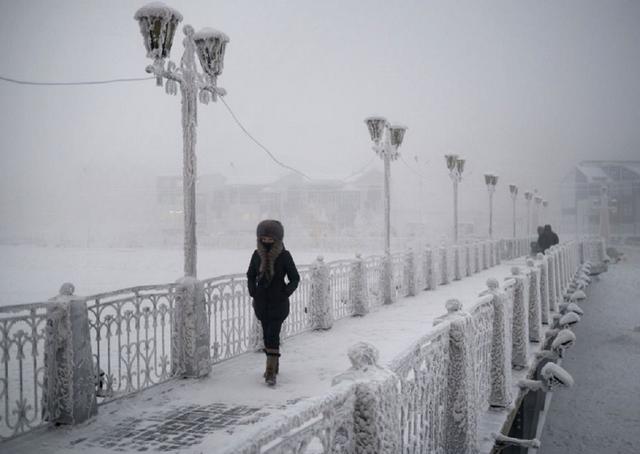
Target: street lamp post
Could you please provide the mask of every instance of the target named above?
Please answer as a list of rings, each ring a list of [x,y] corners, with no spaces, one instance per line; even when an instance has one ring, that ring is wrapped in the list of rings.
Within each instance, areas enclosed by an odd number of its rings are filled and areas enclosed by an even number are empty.
[[[460,158],[457,154],[450,154],[449,155],[445,155],[446,163],[453,186],[453,233],[454,244],[458,244],[458,185],[461,181],[465,163],[465,159]]]
[[[407,128],[399,125],[390,125],[388,121],[382,117],[370,117],[365,119],[373,144],[372,148],[375,152],[384,162],[384,214],[385,254],[390,254],[390,232],[391,228],[390,215],[390,165],[391,161],[395,161],[399,156],[398,148],[402,143]]]
[[[384,228],[385,242],[384,246],[385,252],[383,263],[383,304],[391,304],[394,300],[392,289],[392,267],[390,237],[391,224],[390,217],[391,202],[390,191],[390,163],[399,157],[398,149],[402,142],[407,128],[399,125],[390,125],[388,121],[382,117],[370,117],[365,119],[373,145],[374,152],[384,161]]]
[[[166,78],[165,90],[167,94],[176,94],[179,84],[182,100],[183,159],[184,229],[184,276],[197,277],[196,206],[196,157],[195,153],[197,114],[197,99],[206,104],[211,100],[215,102],[218,96],[224,96],[227,91],[217,86],[217,77],[222,73],[225,49],[229,39],[224,33],[208,28],[203,29],[195,33],[193,27],[189,25],[182,27],[185,37],[183,41],[184,50],[179,67],[169,60],[165,70],[164,60],[169,56],[177,26],[182,20],[182,15],[175,10],[161,3],[154,2],[142,7],[133,16],[139,23],[148,57],[153,59],[153,63],[145,68],[146,72],[156,75],[156,85],[161,86]],[[204,73],[199,73],[196,66],[195,57],[196,53]]]
[[[510,184],[509,189],[512,200],[512,233],[514,240],[516,237],[516,202],[518,191],[518,187],[514,184]]]
[[[488,191],[489,197],[489,238],[493,240],[493,197],[498,180],[498,176],[493,174],[485,174],[484,176]]]
[[[547,224],[551,222],[549,222],[548,211],[548,201],[546,200],[542,200],[542,224]]]
[[[527,205],[527,237],[531,237],[531,201],[533,197],[533,193],[529,192],[531,191],[527,191],[524,193],[524,197],[526,201]]]

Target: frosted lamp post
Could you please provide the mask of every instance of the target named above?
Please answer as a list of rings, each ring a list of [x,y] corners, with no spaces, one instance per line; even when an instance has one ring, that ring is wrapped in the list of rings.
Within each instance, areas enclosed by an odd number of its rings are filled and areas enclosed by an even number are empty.
[[[531,237],[531,201],[533,197],[533,193],[529,192],[531,191],[527,191],[524,193],[524,197],[526,201],[527,205],[527,237]]]
[[[513,232],[512,232],[514,240],[516,237],[516,202],[518,191],[518,187],[514,184],[510,184],[509,187],[510,194],[512,199],[512,228]]]
[[[488,191],[489,197],[489,238],[492,239],[493,237],[493,197],[498,180],[498,176],[493,174],[485,174],[484,176]]]
[[[178,85],[180,86],[182,110],[183,146],[184,241],[184,276],[197,277],[196,206],[196,157],[195,153],[197,114],[197,98],[205,105],[211,100],[215,102],[218,96],[224,96],[227,92],[222,88],[217,87],[217,77],[222,73],[225,48],[230,39],[223,33],[206,27],[195,34],[193,27],[189,25],[182,27],[185,36],[183,40],[184,50],[179,67],[170,60],[165,69],[165,60],[169,56],[177,26],[182,20],[182,15],[175,10],[161,3],[154,2],[140,8],[134,15],[134,19],[138,21],[148,57],[153,59],[153,63],[145,68],[147,72],[155,75],[157,85],[162,87],[163,79],[166,79],[165,90],[167,94],[176,94]],[[197,53],[204,74],[198,72],[195,59]]]
[[[465,163],[465,159],[460,158],[457,154],[450,154],[445,156],[446,163],[449,174],[453,184],[453,233],[454,244],[458,244],[458,185],[461,181]]]
[[[373,144],[372,148],[376,153],[384,162],[384,200],[385,222],[384,226],[385,242],[385,254],[390,254],[390,163],[399,157],[398,149],[402,142],[407,128],[399,125],[390,125],[384,117],[370,117],[365,119]]]
[[[549,223],[548,212],[548,201],[546,200],[542,200],[542,224],[545,224]]]

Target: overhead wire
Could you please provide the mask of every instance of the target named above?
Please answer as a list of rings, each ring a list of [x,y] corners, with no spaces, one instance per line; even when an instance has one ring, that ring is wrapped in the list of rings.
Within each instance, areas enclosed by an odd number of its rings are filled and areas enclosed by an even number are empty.
[[[101,85],[115,83],[145,81],[155,79],[156,76],[135,78],[119,78],[100,80],[72,81],[73,82],[30,81],[11,78],[0,75],[0,80],[7,82],[21,85],[38,86],[71,86],[94,85]],[[281,167],[298,174],[308,180],[313,180],[308,175],[301,171],[280,161],[276,156],[247,129],[224,98],[221,96],[217,99],[220,99],[234,121],[247,137],[268,155],[271,160]],[[344,181],[363,171],[373,162],[373,158],[361,168],[353,172],[346,177],[338,180]]]

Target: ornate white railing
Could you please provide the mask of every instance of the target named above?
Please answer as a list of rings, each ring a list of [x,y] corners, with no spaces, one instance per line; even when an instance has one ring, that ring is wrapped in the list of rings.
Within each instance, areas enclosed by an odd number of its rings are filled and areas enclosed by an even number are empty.
[[[178,283],[130,288],[82,298],[88,310],[88,330],[95,363],[95,379],[99,404],[141,390],[172,378],[172,338]],[[7,438],[29,431],[43,423],[42,401],[47,312],[48,302],[0,307],[0,365],[0,437]],[[203,280],[204,302],[209,325],[211,361],[215,363],[257,348],[260,343],[260,336],[248,293],[245,275],[237,274]],[[366,297],[369,306],[380,306],[383,301],[383,257],[375,256],[367,258],[315,264],[326,268],[328,305],[334,320],[354,315],[353,292]],[[455,278],[454,250],[450,247],[426,249],[392,255],[392,285],[400,297]],[[581,256],[602,257],[602,244],[596,240],[588,244],[577,243],[572,250],[552,251],[537,266],[540,271],[539,298],[521,298],[525,317],[530,313],[531,305],[540,300],[542,322],[550,322],[549,311],[556,311],[571,272],[570,264],[578,262]],[[490,311],[486,304],[480,304],[471,313],[473,343],[482,347],[475,350],[473,358],[477,400],[486,401]],[[283,337],[289,337],[315,328],[310,316],[314,283],[311,266],[300,266],[301,282],[291,299],[290,315],[283,328]],[[492,249],[485,241],[461,246],[458,257],[461,278],[467,274],[466,269],[476,272],[486,263],[494,263],[488,255]],[[528,247],[529,239],[504,240],[494,245],[504,260]],[[511,279],[504,291],[512,301],[518,301],[515,279]],[[514,352],[518,350],[516,341],[531,333],[513,325]],[[397,371],[410,390],[411,374]],[[431,434],[428,446],[439,446],[439,435]],[[425,340],[424,355],[438,343]],[[406,425],[407,439],[415,440],[413,429]],[[408,422],[414,410],[408,407],[403,410]],[[365,290],[354,278],[357,274],[364,281]],[[509,309],[510,323],[521,323],[512,314]],[[530,283],[521,290],[530,293]],[[423,370],[414,368],[414,375]]]
[[[89,328],[92,350],[95,360],[95,369],[99,403],[103,403],[117,397],[136,392],[167,380],[171,377],[171,330],[175,299],[175,284],[130,288],[86,297],[89,320]]]
[[[46,303],[34,303],[21,305],[2,307],[0,313],[0,363],[4,366],[0,378],[0,440],[21,434],[43,424],[41,400],[43,391],[44,353],[45,334],[47,315]]]
[[[281,415],[265,419],[252,435],[223,452],[283,454],[289,452],[355,453],[354,442],[365,452],[396,452],[405,454],[453,452],[476,452],[479,439],[478,420],[489,406],[509,408],[513,401],[511,368],[517,365],[522,343],[537,342],[528,327],[529,318],[537,319],[539,311],[531,311],[531,306],[541,307],[544,282],[538,275],[548,259],[557,281],[567,282],[567,271],[572,273],[579,264],[577,246],[570,243],[553,251],[533,265],[528,262],[525,273],[516,272],[500,285],[496,279],[488,281],[489,288],[471,307],[468,313],[455,308],[441,318],[442,322],[383,368],[376,363],[377,357],[372,346],[356,346],[360,354],[349,353],[353,366],[325,396],[308,400]],[[336,395],[346,404],[348,415],[331,406],[337,402]],[[422,259],[426,264],[430,250],[425,250]],[[327,428],[324,437],[318,431],[323,427]],[[538,289],[531,294],[531,287],[535,285]]]

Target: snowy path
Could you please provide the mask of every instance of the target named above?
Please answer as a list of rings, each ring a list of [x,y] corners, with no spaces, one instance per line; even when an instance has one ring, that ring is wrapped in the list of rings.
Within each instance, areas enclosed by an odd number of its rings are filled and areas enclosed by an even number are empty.
[[[540,454],[565,454],[570,453],[593,454],[638,454],[640,450],[640,249],[624,249],[628,261],[609,266],[609,271],[589,288],[589,298],[581,305],[586,314],[574,329],[577,339],[575,347],[569,351],[562,365],[577,379],[573,389],[554,393],[541,439]]]
[[[486,278],[495,277],[501,281],[510,274],[510,263],[504,264],[418,296],[399,300],[396,304],[380,308],[362,318],[350,318],[337,321],[331,330],[322,332],[308,332],[287,340],[282,349],[281,371],[276,389],[267,388],[263,382],[264,354],[249,353],[214,366],[212,374],[205,379],[173,381],[158,386],[133,397],[127,398],[102,406],[98,418],[87,425],[73,429],[42,430],[14,441],[2,447],[14,454],[104,452],[216,452],[228,442],[244,436],[251,424],[302,399],[320,394],[329,388],[333,377],[350,367],[346,354],[348,347],[359,341],[370,342],[380,350],[381,363],[386,364],[411,346],[414,341],[431,330],[433,319],[445,312],[444,303],[448,298],[457,297],[468,309],[476,301],[478,293],[486,288]]]

